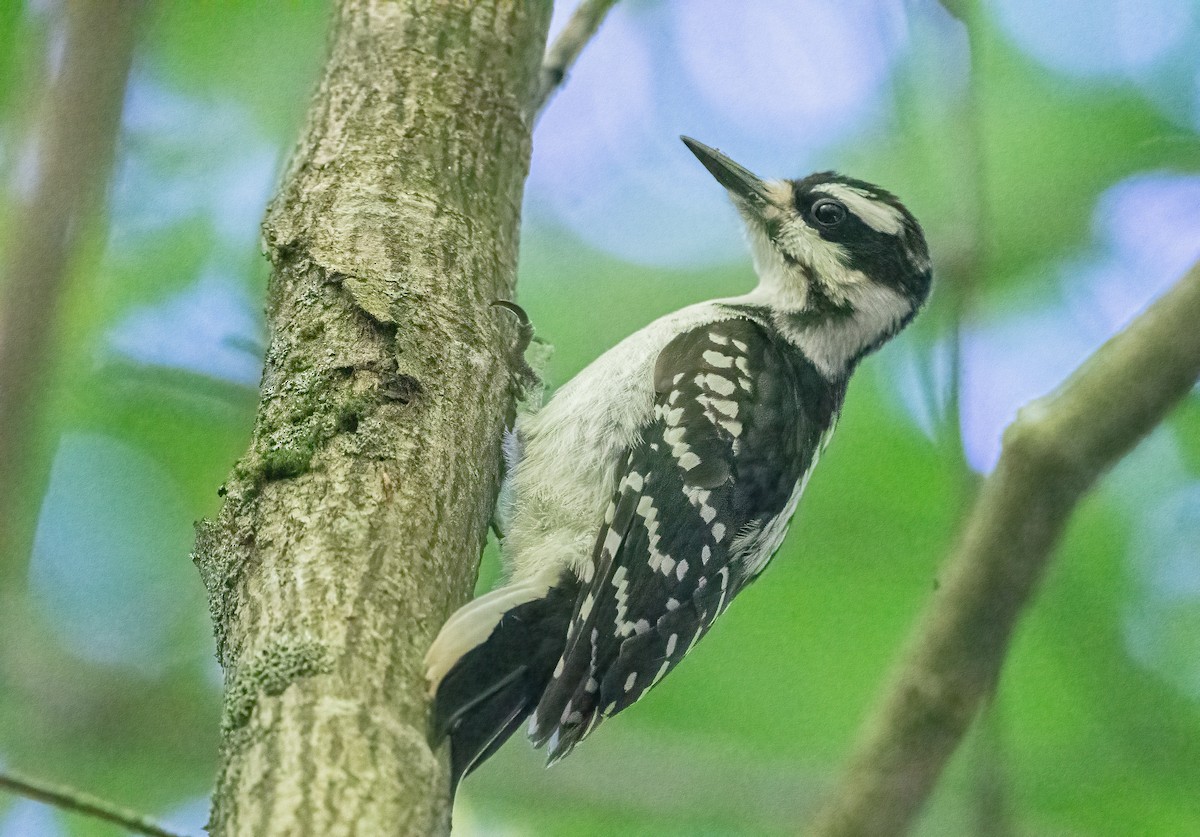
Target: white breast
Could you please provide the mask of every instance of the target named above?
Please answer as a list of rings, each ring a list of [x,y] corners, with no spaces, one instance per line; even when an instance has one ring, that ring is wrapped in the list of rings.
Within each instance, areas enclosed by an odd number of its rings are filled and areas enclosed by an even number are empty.
[[[637,440],[640,429],[650,421],[654,402],[654,367],[661,350],[680,333],[730,316],[717,304],[732,299],[692,305],[657,320],[610,349],[560,389],[541,411],[518,418],[517,427],[523,454],[506,487],[511,518],[506,523],[504,553],[514,581],[543,573],[549,566],[571,567],[580,574],[589,572],[592,549],[626,449]]]

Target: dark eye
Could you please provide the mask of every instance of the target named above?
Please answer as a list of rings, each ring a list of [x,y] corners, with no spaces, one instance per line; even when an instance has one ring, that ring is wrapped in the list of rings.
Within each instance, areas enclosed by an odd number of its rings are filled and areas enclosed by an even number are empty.
[[[811,211],[814,218],[821,226],[832,227],[838,225],[846,218],[847,212],[845,206],[833,199],[821,199],[814,203]]]

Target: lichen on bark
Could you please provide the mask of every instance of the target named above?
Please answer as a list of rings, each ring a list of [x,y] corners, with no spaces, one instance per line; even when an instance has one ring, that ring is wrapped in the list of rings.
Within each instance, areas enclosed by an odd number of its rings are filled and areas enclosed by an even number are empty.
[[[267,305],[270,336],[253,439],[223,488],[225,503],[218,519],[199,524],[195,559],[207,589],[227,689],[221,763],[210,826],[213,834],[431,834],[448,830],[449,808],[444,755],[432,752],[425,738],[426,702],[419,660],[442,620],[469,595],[497,488],[502,430],[516,391],[511,351],[516,324],[491,301],[513,298],[521,196],[530,153],[530,112],[551,9],[548,0],[343,0],[338,9],[328,62],[282,188],[270,208],[263,233],[272,268]]]

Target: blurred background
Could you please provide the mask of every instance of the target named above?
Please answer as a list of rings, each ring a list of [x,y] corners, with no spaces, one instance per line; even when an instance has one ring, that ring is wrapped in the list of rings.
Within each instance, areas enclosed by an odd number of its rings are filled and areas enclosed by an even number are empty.
[[[1021,404],[1049,390],[1200,257],[1200,5],[1193,0],[995,0],[959,21],[934,0],[621,0],[537,128],[522,240],[520,300],[555,351],[546,375],[553,387],[650,318],[696,300],[746,291],[753,280],[732,207],[676,136],[689,133],[768,177],[835,168],[895,190],[926,225],[939,281],[929,312],[857,374],[842,421],[779,557],[673,676],[550,772],[519,737],[466,783],[457,806],[458,834],[782,834],[796,831],[830,783],[934,579],[976,485],[996,463],[1001,432]],[[0,765],[84,788],[199,833],[216,764],[220,691],[204,591],[188,557],[194,521],[219,509],[218,487],[249,439],[265,336],[259,220],[297,134],[324,51],[328,2],[0,0],[0,324],[7,332],[0,383],[33,393],[34,414],[0,404],[0,480],[6,549],[0,557]],[[1077,514],[1034,606],[1020,626],[994,705],[956,756],[917,830],[926,835],[1200,835],[1200,401],[1194,396],[1105,480]],[[0,793],[0,837],[116,834],[116,830]],[[480,585],[500,572],[491,549]],[[572,10],[556,3],[556,30]]]

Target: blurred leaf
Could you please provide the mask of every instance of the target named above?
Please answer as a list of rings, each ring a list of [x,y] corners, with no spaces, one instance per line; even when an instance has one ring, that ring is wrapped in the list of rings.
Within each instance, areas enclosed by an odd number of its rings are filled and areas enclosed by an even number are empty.
[[[219,99],[233,98],[247,106],[270,136],[291,146],[325,56],[326,32],[332,20],[332,5],[322,0],[295,0],[266,4],[249,0],[213,0],[209,2],[176,2],[157,5],[144,41],[155,66],[177,89],[202,98]]]

